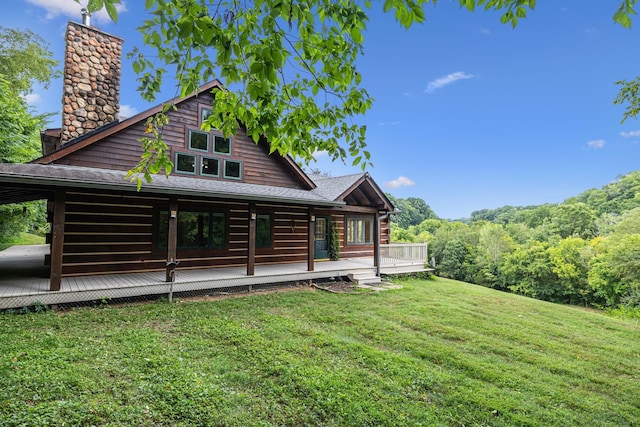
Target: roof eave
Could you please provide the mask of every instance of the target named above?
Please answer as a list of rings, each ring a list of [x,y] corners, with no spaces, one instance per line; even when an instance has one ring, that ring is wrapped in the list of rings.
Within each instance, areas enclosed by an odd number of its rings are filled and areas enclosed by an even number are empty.
[[[229,199],[239,199],[264,202],[270,202],[293,203],[310,206],[335,207],[345,206],[344,202],[317,200],[312,200],[278,196],[276,195],[266,196],[242,193],[244,194],[201,190],[186,187],[170,188],[149,184],[142,187],[141,193],[152,194],[177,194],[183,196],[190,196]],[[135,184],[127,182],[120,184],[91,181],[57,177],[44,177],[20,174],[10,172],[5,174],[0,174],[0,183],[16,183],[20,184],[55,187],[77,188],[108,191],[118,191],[137,192]]]

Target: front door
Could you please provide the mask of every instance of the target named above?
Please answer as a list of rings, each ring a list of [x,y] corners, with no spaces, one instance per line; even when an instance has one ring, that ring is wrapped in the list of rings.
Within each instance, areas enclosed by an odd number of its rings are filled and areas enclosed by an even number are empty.
[[[322,216],[316,216],[315,227],[314,250],[314,259],[325,259],[329,258],[329,253],[330,233],[329,226],[330,222],[328,217]]]

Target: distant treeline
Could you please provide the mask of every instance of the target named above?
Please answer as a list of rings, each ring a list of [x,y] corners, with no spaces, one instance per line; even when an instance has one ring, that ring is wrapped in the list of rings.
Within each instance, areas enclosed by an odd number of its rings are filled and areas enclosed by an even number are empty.
[[[591,189],[560,204],[521,207],[505,206],[494,210],[485,209],[473,212],[469,221],[452,221],[439,219],[422,199],[392,199],[399,209],[408,208],[406,212],[392,219],[392,240],[398,242],[429,242],[429,252],[434,261],[438,275],[524,295],[548,301],[606,308],[640,308],[640,170],[622,177],[600,189]]]

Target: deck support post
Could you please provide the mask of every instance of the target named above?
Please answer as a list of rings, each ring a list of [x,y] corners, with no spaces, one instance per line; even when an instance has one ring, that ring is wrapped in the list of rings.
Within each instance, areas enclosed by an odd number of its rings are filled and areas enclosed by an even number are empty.
[[[177,226],[178,204],[176,196],[171,196],[169,200],[168,237],[167,257],[166,278],[166,282],[171,282],[173,280],[177,263]]]
[[[374,265],[376,269],[376,276],[380,277],[380,239],[381,217],[377,211],[374,215],[374,228],[373,232],[374,248]]]
[[[51,253],[50,274],[50,291],[59,291],[61,288],[62,266],[63,262],[64,235],[65,212],[66,196],[65,190],[59,189],[55,191],[54,213],[52,231]]]
[[[308,264],[307,271],[314,271],[315,245],[315,211],[313,208],[309,208],[308,217],[308,256]]]
[[[255,203],[250,203],[249,207],[248,242],[247,265],[247,276],[253,276],[255,273],[255,261],[256,239],[256,229],[257,215]]]

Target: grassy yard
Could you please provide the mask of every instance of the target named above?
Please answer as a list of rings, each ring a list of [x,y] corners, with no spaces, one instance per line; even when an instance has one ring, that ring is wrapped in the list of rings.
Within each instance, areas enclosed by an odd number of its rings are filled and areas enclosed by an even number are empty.
[[[555,305],[444,279],[428,281],[408,280],[403,289],[373,294],[334,294],[308,290],[270,294],[255,294],[223,300],[90,308],[58,313],[0,314],[0,425],[112,425],[257,426],[262,425],[385,426],[625,426],[640,425],[640,326],[636,323],[577,308]]]
[[[36,245],[45,243],[45,237],[23,232],[18,236],[14,239],[8,240],[10,241],[0,242],[0,251],[12,246],[17,245]]]

